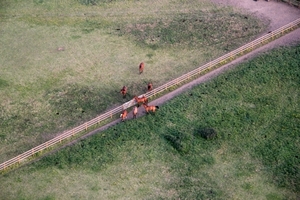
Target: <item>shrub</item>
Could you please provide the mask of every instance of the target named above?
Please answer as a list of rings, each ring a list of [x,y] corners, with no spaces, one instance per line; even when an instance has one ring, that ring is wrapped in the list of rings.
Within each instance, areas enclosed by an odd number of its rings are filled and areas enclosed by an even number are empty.
[[[202,128],[201,130],[200,128],[199,134],[200,136],[206,139],[213,139],[217,137],[217,132],[212,128]]]

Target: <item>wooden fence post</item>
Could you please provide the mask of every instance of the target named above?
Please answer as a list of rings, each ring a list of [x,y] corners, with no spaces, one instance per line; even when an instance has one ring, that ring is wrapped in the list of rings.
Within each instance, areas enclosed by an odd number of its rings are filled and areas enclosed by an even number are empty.
[[[274,37],[273,39],[274,35],[272,30],[271,34],[271,38],[273,41]]]

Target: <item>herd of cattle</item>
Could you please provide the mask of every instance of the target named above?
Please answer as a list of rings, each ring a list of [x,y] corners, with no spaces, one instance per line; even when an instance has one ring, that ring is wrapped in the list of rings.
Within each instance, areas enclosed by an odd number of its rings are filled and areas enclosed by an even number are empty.
[[[143,105],[144,109],[145,109],[146,113],[150,113],[150,112],[154,113],[159,107],[158,106],[148,105],[148,100],[145,96],[141,97],[134,96],[134,99],[137,105],[135,106],[134,107],[132,111],[133,113],[133,118],[135,119],[137,116],[138,111],[138,107],[141,105]],[[125,108],[120,115],[122,122],[128,117],[128,112]],[[123,86],[120,92],[122,94],[123,98],[125,98],[127,93],[127,86]],[[139,66],[139,72],[140,74],[143,73],[145,66],[144,62],[141,62]],[[147,86],[147,91],[151,91],[153,88],[153,86],[151,82],[149,82]]]

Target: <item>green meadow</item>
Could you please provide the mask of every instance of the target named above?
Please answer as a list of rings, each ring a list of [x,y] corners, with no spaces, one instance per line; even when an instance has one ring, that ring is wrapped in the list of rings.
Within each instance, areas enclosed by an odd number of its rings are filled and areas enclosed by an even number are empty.
[[[186,92],[161,106],[155,114],[149,114],[134,120],[130,119],[35,161],[0,175],[0,199],[198,199],[265,199],[269,200],[298,199],[300,195],[300,97],[300,45],[276,49],[254,58],[221,75]],[[159,1],[107,0],[32,0],[1,0],[0,5],[0,127],[0,161],[3,162],[57,135],[61,132],[80,124],[115,106],[130,100],[134,95],[144,93],[148,82],[152,82],[156,87],[236,48],[262,33],[267,25],[247,13],[228,7],[219,7],[208,1],[163,0]],[[124,100],[118,92],[124,84],[128,86],[129,93]],[[143,60],[146,64],[144,74],[138,75],[138,65]]]
[[[255,38],[264,31],[267,25],[248,13],[229,7],[218,6],[207,0],[200,1],[166,0],[155,1],[121,0],[104,1],[97,0],[0,0],[0,7],[0,119],[0,159],[1,163],[30,149],[56,136],[66,130],[70,129],[87,121],[106,111],[131,99],[135,95],[139,95],[145,92],[147,83],[151,81],[156,88],[160,85],[228,52]],[[123,85],[128,86],[128,95],[124,100],[119,92]],[[138,64],[143,61],[146,65],[144,74],[138,75]]]
[[[300,194],[300,112],[300,45],[292,47],[280,48],[264,54],[242,64],[208,82],[202,84],[163,104],[155,114],[149,114],[135,120],[131,119],[98,133],[75,144],[46,156],[40,160],[0,176],[0,188],[3,199],[265,199],[269,200],[280,199],[298,199]],[[202,136],[213,136],[208,138]]]

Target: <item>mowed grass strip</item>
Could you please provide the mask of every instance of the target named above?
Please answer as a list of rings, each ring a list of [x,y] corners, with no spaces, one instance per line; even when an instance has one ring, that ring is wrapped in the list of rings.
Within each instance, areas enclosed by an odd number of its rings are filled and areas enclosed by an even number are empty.
[[[245,43],[263,31],[266,26],[254,17],[229,7],[219,7],[208,1],[191,1],[187,2],[166,0],[162,1],[97,1],[97,5],[91,5],[87,6],[80,1],[71,0],[59,1],[51,1],[35,0],[30,2],[23,0],[13,2],[6,0],[1,2],[1,26],[0,51],[1,55],[0,64],[0,102],[0,121],[1,125],[0,158],[1,163],[46,141],[61,133],[97,116],[107,110],[130,100],[133,96],[145,93],[148,82],[152,82],[155,88],[159,86]],[[128,95],[124,100],[119,93],[124,84],[128,87]],[[143,61],[146,65],[144,74],[138,75],[138,64]]]
[[[74,199],[96,198],[112,199],[295,199],[299,196],[300,136],[299,98],[300,68],[300,45],[273,50],[235,68],[206,83],[200,85],[161,106],[157,112],[134,120],[128,120],[66,148],[47,156],[36,162],[1,176],[1,193],[9,199]],[[207,139],[202,136],[212,136]]]

